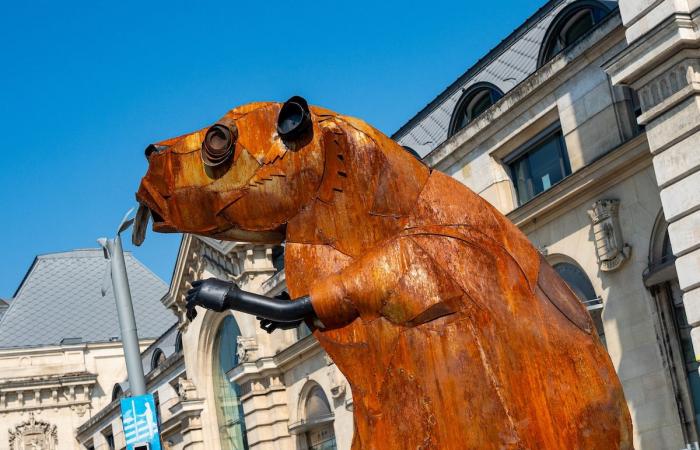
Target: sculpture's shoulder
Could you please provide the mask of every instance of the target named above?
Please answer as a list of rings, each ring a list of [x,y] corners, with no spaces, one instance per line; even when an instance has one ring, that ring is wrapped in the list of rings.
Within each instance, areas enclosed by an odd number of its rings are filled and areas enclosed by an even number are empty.
[[[500,230],[507,226],[508,220],[489,203],[457,180],[437,170],[432,170],[419,196],[410,219],[410,226],[437,225],[465,225],[490,230]]]
[[[506,252],[522,269],[533,288],[539,274],[539,252],[522,232],[490,203],[458,181],[439,171],[433,170],[419,196],[407,224],[406,231],[430,229],[436,235],[467,240],[477,239],[489,243],[489,247]]]

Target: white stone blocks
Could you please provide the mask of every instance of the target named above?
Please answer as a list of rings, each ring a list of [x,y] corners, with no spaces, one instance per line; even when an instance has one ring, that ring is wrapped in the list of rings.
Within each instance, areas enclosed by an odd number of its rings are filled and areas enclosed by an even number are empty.
[[[676,268],[681,289],[685,292],[687,292],[692,289],[700,287],[700,248],[676,259]]]
[[[674,222],[690,212],[700,208],[700,171],[688,176],[661,190],[660,194],[666,220],[670,223]]]
[[[697,131],[700,126],[700,101],[697,96],[693,96],[654,119],[646,128],[650,148],[653,154],[659,153],[677,141]]]
[[[700,289],[694,289],[683,294],[683,302],[685,307],[686,313],[687,321],[691,326],[695,327],[700,325]]]
[[[678,256],[687,253],[700,247],[700,209],[669,225],[669,234],[674,254]]]
[[[658,185],[663,188],[686,175],[697,170],[700,166],[700,133],[696,133],[678,142],[655,156],[653,161]]]

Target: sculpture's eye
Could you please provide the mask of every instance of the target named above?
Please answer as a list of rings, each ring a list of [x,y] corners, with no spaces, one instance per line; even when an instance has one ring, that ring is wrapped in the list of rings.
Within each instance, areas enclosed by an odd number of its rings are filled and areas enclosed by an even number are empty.
[[[203,161],[205,165],[212,167],[218,166],[228,161],[233,155],[234,146],[238,136],[238,130],[235,123],[226,124],[222,123],[218,123],[210,127],[206,133],[202,144],[201,155]]]
[[[311,116],[307,101],[303,97],[295,96],[285,102],[279,113],[277,124],[277,130],[280,137],[285,140],[290,140],[295,139],[300,136],[311,127]]]

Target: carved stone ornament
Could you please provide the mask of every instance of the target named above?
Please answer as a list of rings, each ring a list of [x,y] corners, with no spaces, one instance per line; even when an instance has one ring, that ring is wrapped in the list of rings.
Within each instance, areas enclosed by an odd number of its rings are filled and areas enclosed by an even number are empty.
[[[619,209],[619,200],[613,199],[605,199],[596,201],[588,211],[593,227],[593,235],[597,258],[600,270],[607,272],[616,270],[629,258],[631,251],[631,247],[623,241],[618,215]]]
[[[192,400],[197,398],[197,392],[196,387],[193,381],[189,379],[185,378],[180,378],[177,384],[177,391],[180,401],[185,401]]]
[[[37,421],[34,416],[34,413],[29,413],[29,420],[9,430],[9,446],[10,450],[55,450],[58,448],[57,427],[42,421]]]
[[[676,93],[698,81],[700,77],[700,61],[696,59],[685,59],[649,82],[640,89],[638,93],[643,111],[646,112],[662,103]]]
[[[328,366],[327,373],[330,382],[330,386],[331,396],[336,400],[344,397],[346,390],[346,383],[341,378],[335,365],[331,366]]]
[[[257,351],[258,347],[257,341],[255,337],[251,337],[237,336],[237,355],[239,363],[248,362],[253,360],[254,355]]]

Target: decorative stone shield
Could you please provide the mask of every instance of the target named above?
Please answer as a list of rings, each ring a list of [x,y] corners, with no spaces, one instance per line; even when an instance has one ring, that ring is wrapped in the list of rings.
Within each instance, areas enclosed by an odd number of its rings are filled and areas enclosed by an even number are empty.
[[[593,231],[593,235],[597,258],[600,269],[606,272],[616,270],[630,257],[631,247],[624,243],[619,221],[619,200],[613,199],[603,199],[595,202],[588,211],[588,213],[592,221]]]

